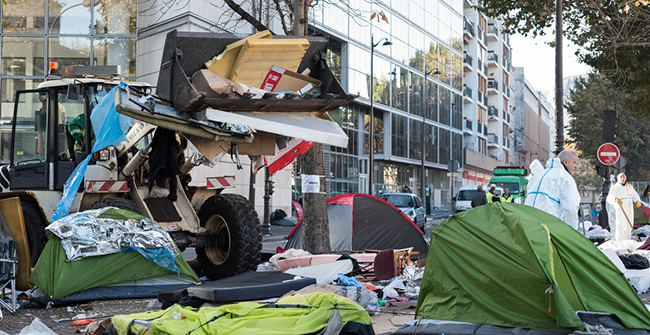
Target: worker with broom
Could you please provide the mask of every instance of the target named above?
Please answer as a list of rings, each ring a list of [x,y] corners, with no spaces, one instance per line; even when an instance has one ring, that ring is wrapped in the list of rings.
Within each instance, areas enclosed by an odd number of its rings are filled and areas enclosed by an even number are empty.
[[[634,206],[641,207],[640,199],[638,194],[633,187],[627,184],[627,177],[623,172],[617,175],[617,182],[611,188],[607,197],[607,209],[612,238],[615,241],[627,240],[631,239],[631,235],[633,230]]]

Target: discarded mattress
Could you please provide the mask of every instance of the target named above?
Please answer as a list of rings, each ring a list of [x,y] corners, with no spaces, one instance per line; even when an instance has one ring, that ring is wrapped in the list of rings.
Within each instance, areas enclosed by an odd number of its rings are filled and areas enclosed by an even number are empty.
[[[292,268],[311,266],[326,263],[333,262],[339,259],[342,256],[339,254],[321,254],[319,255],[314,255],[302,256],[284,259],[280,259],[276,261],[280,271],[284,272]],[[377,254],[375,253],[361,253],[357,254],[350,254],[350,256],[354,258],[359,262],[364,262],[369,263],[373,262]]]
[[[369,315],[361,306],[346,298],[329,293],[314,293],[310,294],[298,294],[281,298],[275,303],[262,303],[244,302],[216,307],[203,307],[197,310],[174,305],[165,310],[127,315],[112,316],[112,324],[119,334],[126,334],[128,330],[133,334],[186,334],[199,335],[216,334],[225,335],[252,334],[281,335],[314,334],[338,321],[342,329],[332,333],[367,335],[374,334]]]
[[[312,278],[297,278],[293,275],[280,272],[247,272],[238,275],[187,288],[188,295],[197,297],[204,300],[217,302],[247,301],[264,299],[281,296],[292,290],[298,290],[312,284],[316,284],[316,279]]]
[[[303,277],[314,278],[318,284],[328,284],[332,282],[337,278],[338,278],[337,273],[347,274],[353,271],[353,266],[352,261],[348,259],[337,261],[310,266],[289,269],[284,273]]]
[[[131,280],[119,283],[102,286],[74,293],[68,295],[54,300],[50,300],[42,289],[37,289],[33,295],[35,300],[44,305],[51,301],[54,305],[59,306],[73,305],[79,303],[101,300],[140,299],[157,297],[160,291],[179,290],[183,290],[198,283],[191,277],[186,275],[169,274],[150,278]]]

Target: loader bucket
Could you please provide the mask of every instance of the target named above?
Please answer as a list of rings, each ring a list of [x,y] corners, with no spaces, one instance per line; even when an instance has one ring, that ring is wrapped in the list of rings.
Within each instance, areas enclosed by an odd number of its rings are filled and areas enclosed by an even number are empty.
[[[279,99],[271,95],[260,99],[235,99],[207,97],[205,93],[197,91],[189,80],[196,71],[206,67],[204,63],[221,53],[230,44],[247,36],[224,34],[181,32],[174,30],[167,34],[161,64],[157,85],[157,95],[170,101],[178,111],[197,111],[207,107],[227,111],[290,111],[313,112],[326,112],[346,104],[355,99],[355,95],[348,95],[343,89],[327,65],[327,52],[328,41],[325,37],[304,36],[310,43],[297,72],[302,73],[307,67],[310,71],[309,76],[321,81],[320,94],[296,99]],[[273,36],[273,39],[280,39],[297,38],[292,36]]]

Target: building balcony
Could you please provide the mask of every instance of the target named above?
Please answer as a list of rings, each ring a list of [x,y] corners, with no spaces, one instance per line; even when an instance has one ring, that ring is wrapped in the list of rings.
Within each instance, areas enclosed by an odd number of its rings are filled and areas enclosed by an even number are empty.
[[[497,41],[498,39],[498,30],[495,25],[496,24],[490,23],[488,23],[487,32],[486,34],[489,41]]]
[[[504,136],[502,139],[502,143],[505,149],[509,149],[510,147],[510,139],[508,137]]]
[[[487,89],[487,93],[488,95],[493,94],[498,94],[499,83],[493,78],[488,78]]]
[[[481,121],[477,122],[477,133],[478,135],[483,137],[487,136],[487,125],[482,123],[480,122]]]
[[[486,35],[481,28],[477,27],[476,32],[477,30],[477,35],[476,35],[479,42],[479,43],[483,44],[484,47],[487,47],[487,37]]]
[[[499,137],[495,134],[488,134],[487,137],[488,147],[498,147],[499,145]]]
[[[488,120],[489,121],[497,121],[499,117],[498,109],[494,106],[489,106],[487,110]]]
[[[488,67],[492,68],[493,67],[498,67],[499,64],[498,59],[498,55],[493,52],[495,51],[490,50],[487,54],[488,61],[487,62]]]
[[[477,100],[480,104],[484,104],[485,106],[484,97],[484,93],[480,91],[477,91]]]
[[[469,87],[465,86],[463,88],[463,98],[465,101],[470,103],[473,102],[472,97],[472,91]]]
[[[473,71],[473,59],[470,55],[465,52],[464,53],[463,64],[463,68],[464,72],[469,72]]]
[[[468,134],[472,134],[473,132],[473,124],[472,120],[468,119],[469,118],[464,118],[463,127],[463,132]]]
[[[470,40],[475,36],[475,32],[474,27],[471,22],[470,22],[466,19],[464,19],[463,29],[464,37]]]

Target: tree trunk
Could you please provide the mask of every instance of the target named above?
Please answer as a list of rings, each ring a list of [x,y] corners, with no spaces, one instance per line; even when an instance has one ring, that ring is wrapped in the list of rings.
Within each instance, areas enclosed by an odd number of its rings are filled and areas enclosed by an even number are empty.
[[[315,175],[319,176],[320,182],[320,189],[319,193],[303,193],[302,201],[303,203],[303,249],[313,254],[326,253],[331,252],[330,238],[329,233],[329,225],[326,204],[326,187],[324,173],[322,144],[316,143],[310,150],[300,157],[301,161],[301,169],[302,175]]]
[[[316,143],[310,150],[300,157],[301,161],[301,173],[304,175],[315,175],[319,176],[320,182],[320,188],[319,193],[303,193],[303,249],[314,254],[325,253],[331,252],[330,238],[329,233],[329,225],[326,206],[326,186],[325,182],[322,144]],[[308,31],[307,12],[307,0],[293,0],[293,33],[297,36],[306,36]]]

